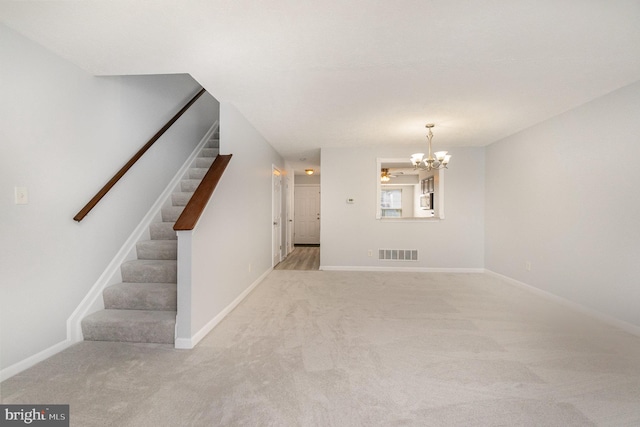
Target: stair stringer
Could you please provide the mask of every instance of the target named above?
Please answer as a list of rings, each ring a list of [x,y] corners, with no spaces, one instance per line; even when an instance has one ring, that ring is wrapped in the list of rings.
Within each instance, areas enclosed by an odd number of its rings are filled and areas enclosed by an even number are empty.
[[[216,120],[200,141],[187,159],[138,225],[131,234],[77,307],[67,320],[67,341],[74,343],[84,340],[81,323],[86,316],[104,309],[103,292],[107,287],[122,282],[121,265],[126,261],[137,259],[136,252],[137,241],[150,239],[149,227],[151,223],[160,221],[162,208],[171,204],[171,195],[179,187],[182,180],[192,166],[202,150],[214,133],[218,130],[220,122]]]

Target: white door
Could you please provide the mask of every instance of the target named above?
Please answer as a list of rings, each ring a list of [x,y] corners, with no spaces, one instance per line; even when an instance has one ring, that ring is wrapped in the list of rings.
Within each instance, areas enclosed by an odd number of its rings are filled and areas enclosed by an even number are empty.
[[[286,249],[285,254],[288,255],[293,249],[293,214],[294,210],[293,203],[294,198],[293,192],[293,188],[291,184],[291,179],[288,174],[285,178],[285,192],[284,192],[286,199],[285,203],[286,211],[284,217],[286,221],[285,228],[286,226],[286,239],[285,243]]]
[[[282,184],[281,186],[282,178],[281,173],[278,169],[274,167],[272,177],[273,188],[272,193],[272,213],[273,211],[272,220],[273,225],[272,228],[272,236],[273,248],[272,252],[273,260],[272,266],[277,265],[282,260],[281,256],[282,220],[281,209],[282,211]]]
[[[296,185],[294,199],[294,244],[320,244],[320,185]]]

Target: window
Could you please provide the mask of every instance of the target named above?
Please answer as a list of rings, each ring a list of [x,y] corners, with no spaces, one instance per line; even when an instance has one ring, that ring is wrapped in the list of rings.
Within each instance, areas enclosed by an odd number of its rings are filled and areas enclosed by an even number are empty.
[[[402,190],[398,189],[394,189],[386,190],[382,189],[381,192],[381,211],[382,217],[395,217],[397,218],[402,217]]]

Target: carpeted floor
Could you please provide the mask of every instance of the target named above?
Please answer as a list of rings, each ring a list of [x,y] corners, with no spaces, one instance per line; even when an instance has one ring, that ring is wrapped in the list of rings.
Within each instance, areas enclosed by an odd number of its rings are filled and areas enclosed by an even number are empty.
[[[383,426],[396,425],[427,426],[640,426],[640,339],[482,274],[366,273],[360,272],[274,271],[192,351],[176,350],[169,346],[94,342],[83,342],[0,384],[2,403],[70,403],[72,426],[213,426],[221,425],[272,426]]]

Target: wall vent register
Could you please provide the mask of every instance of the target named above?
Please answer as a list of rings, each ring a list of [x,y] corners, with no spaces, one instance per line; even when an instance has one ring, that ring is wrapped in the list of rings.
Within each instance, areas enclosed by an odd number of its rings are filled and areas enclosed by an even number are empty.
[[[418,250],[413,250],[391,249],[379,249],[379,260],[407,261],[418,261]]]

